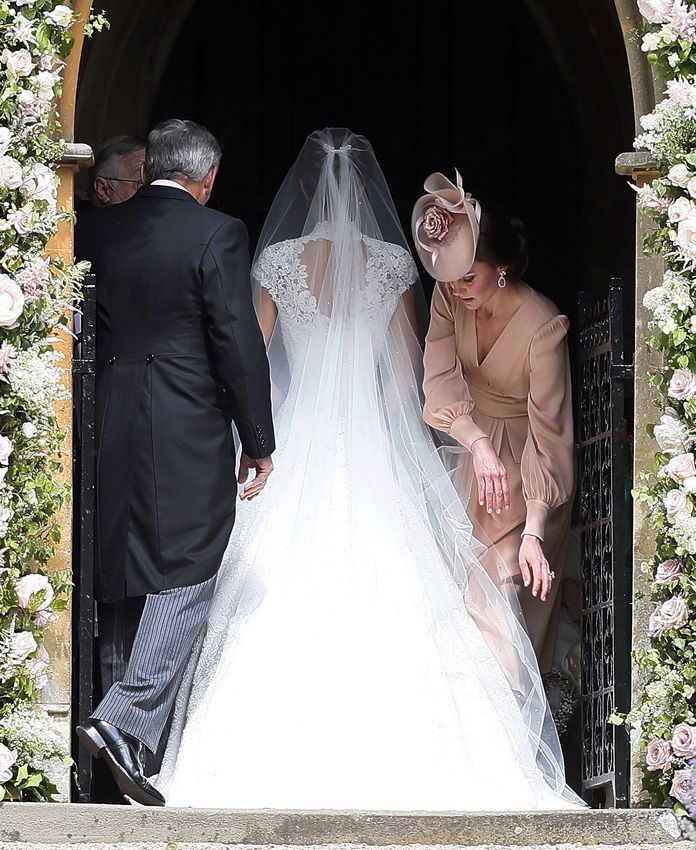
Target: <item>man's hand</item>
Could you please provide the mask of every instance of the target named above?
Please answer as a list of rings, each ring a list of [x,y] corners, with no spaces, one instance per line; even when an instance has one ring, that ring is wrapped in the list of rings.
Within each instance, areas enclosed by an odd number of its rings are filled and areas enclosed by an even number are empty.
[[[242,452],[238,477],[238,483],[245,485],[242,489],[240,496],[241,500],[251,500],[258,496],[265,486],[274,468],[272,458],[268,457],[257,459],[253,459]],[[249,473],[253,468],[256,472],[254,478],[247,483],[249,477]]]

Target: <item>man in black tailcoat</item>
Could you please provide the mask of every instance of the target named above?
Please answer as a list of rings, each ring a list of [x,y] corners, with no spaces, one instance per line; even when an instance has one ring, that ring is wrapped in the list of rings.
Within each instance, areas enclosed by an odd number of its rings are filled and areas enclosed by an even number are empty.
[[[217,572],[233,526],[237,491],[231,419],[240,436],[243,453],[238,480],[247,483],[242,498],[256,498],[271,474],[274,445],[268,366],[262,337],[252,305],[246,228],[240,221],[205,207],[219,166],[220,149],[210,132],[192,122],[171,119],[152,130],[147,142],[147,173],[151,182],[126,203],[82,214],[76,233],[76,255],[91,260],[97,289],[97,543],[94,596],[100,601],[101,666],[124,665],[90,719],[77,728],[79,738],[95,757],[104,757],[123,793],[145,805],[163,805],[164,799],[142,774],[143,747],[156,753],[192,647],[205,622]],[[135,610],[134,641],[127,666],[115,643],[123,639],[123,623]]]

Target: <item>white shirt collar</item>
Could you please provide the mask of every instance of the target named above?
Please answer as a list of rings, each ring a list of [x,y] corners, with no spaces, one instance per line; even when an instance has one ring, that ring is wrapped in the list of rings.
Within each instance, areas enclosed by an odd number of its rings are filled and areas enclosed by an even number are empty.
[[[179,189],[188,193],[191,194],[187,188],[180,184],[175,181],[166,179],[159,179],[154,181],[149,185],[154,186],[166,186]]]

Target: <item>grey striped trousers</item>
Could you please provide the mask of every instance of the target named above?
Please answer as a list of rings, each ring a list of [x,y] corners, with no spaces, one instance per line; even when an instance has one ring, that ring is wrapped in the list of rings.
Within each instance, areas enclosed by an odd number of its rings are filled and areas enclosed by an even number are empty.
[[[195,642],[206,621],[214,590],[216,576],[198,585],[169,590],[147,596],[143,612],[123,680],[114,684],[94,711],[92,717],[109,723],[140,741],[153,753],[157,752],[161,736],[169,718],[186,665]]]

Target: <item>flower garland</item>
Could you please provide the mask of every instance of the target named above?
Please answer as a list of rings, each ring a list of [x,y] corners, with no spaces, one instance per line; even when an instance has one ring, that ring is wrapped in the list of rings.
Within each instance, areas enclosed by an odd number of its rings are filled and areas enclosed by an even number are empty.
[[[641,567],[649,579],[653,610],[649,622],[649,646],[634,653],[645,683],[636,705],[627,716],[612,718],[637,730],[643,758],[643,786],[656,807],[671,803],[678,814],[691,813],[696,803],[696,770],[691,763],[696,755],[696,469],[694,451],[696,444],[696,5],[679,0],[637,0],[645,22],[641,47],[666,83],[666,95],[651,114],[641,117],[642,133],[636,138],[635,148],[648,150],[660,176],[636,190],[639,210],[653,219],[656,226],[644,242],[645,253],[663,257],[665,270],[661,284],[646,293],[643,304],[652,313],[650,347],[662,354],[662,368],[650,378],[657,390],[661,412],[659,423],[651,430],[656,443],[655,473],[644,475],[634,496],[647,505],[655,527],[655,557]]]
[[[46,257],[46,244],[66,214],[57,207],[58,178],[54,170],[63,150],[54,110],[61,91],[61,74],[73,44],[72,26],[77,18],[71,8],[53,0],[0,0],[0,799],[51,800],[57,791],[49,777],[58,760],[70,763],[64,744],[45,711],[36,705],[40,689],[46,684],[50,660],[44,646],[44,630],[66,607],[71,583],[68,573],[49,574],[47,567],[61,535],[54,516],[68,494],[60,478],[63,434],[59,429],[53,403],[70,397],[61,382],[61,354],[53,348],[57,332],[69,333],[70,312],[75,308],[85,267]],[[86,28],[89,33],[106,25],[99,15]]]

